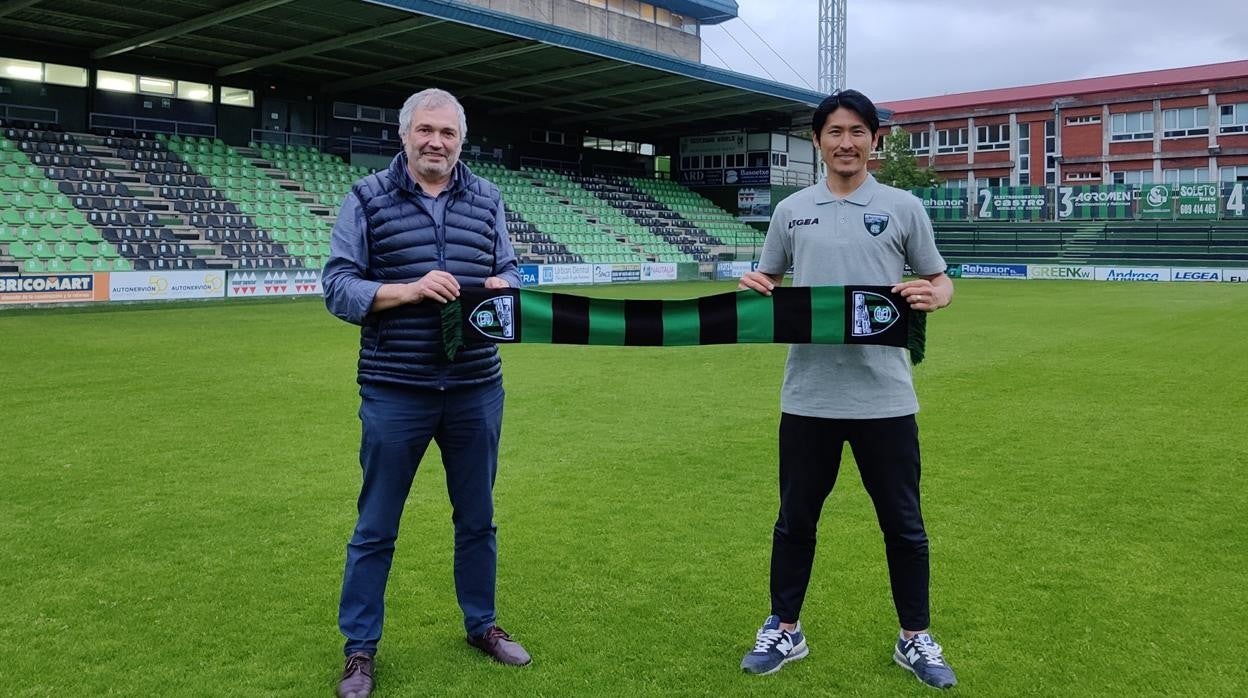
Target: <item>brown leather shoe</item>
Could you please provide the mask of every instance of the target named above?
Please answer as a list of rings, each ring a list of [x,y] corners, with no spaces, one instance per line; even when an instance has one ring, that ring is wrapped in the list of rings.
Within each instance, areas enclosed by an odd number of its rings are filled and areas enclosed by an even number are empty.
[[[357,652],[347,658],[343,676],[338,685],[337,690],[337,698],[368,698],[374,687],[373,673],[374,667],[373,656],[363,652]]]
[[[510,638],[509,634],[497,625],[493,625],[486,631],[485,635],[479,638],[468,637],[467,642],[500,663],[515,666],[523,666],[528,664],[532,661],[530,656],[521,645]]]

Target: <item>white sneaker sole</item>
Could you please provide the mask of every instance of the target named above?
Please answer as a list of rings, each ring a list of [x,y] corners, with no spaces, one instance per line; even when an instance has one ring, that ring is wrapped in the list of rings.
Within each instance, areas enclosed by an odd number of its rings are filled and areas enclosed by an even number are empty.
[[[761,672],[753,675],[764,676],[774,674],[780,671],[787,663],[801,659],[807,656],[809,652],[809,648],[804,639],[801,644],[796,647],[775,667],[765,672]],[[745,673],[754,673],[748,671]]]
[[[954,683],[946,687],[933,686],[922,680],[902,655],[895,649],[893,657],[895,663],[912,674],[919,682],[926,686],[939,690],[945,690],[956,685],[956,678]]]

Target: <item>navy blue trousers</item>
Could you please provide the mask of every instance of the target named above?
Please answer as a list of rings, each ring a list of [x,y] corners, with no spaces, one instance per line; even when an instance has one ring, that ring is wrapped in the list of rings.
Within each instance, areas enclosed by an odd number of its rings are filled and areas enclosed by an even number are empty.
[[[825,500],[835,486],[845,442],[850,444],[864,487],[872,500],[883,536],[893,600],[902,629],[918,631],[929,627],[929,570],[928,541],[919,505],[920,459],[917,424],[914,415],[880,419],[824,419],[783,413],[779,430],[780,509],[773,533],[770,585],[772,612],[784,622],[795,622],[799,617],[808,586],[815,552],[817,525]]]
[[[496,530],[494,525],[492,489],[496,476],[504,397],[501,379],[484,385],[448,391],[421,390],[372,385],[360,387],[362,436],[360,458],[364,477],[358,501],[359,518],[347,550],[339,617],[340,630],[346,639],[345,652],[375,652],[382,633],[385,588],[392,562],[402,512],[416,472],[432,438],[441,450],[454,527],[454,577],[457,597],[468,635],[481,636],[495,622]]]

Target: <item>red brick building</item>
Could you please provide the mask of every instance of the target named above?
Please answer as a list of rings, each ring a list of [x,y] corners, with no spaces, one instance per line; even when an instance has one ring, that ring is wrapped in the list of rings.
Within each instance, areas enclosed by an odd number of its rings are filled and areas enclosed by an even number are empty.
[[[1248,181],[1248,60],[889,102],[880,105],[895,112],[890,123],[907,131],[920,165],[933,166],[948,186],[960,187],[1025,185],[1132,184],[1225,181]]]

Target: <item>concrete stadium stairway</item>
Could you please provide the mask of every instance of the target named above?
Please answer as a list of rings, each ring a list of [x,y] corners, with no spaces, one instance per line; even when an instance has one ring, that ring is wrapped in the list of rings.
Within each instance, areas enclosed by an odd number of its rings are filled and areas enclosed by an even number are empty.
[[[1076,265],[1086,265],[1091,259],[1099,240],[1104,239],[1106,226],[1104,222],[1089,222],[1079,224],[1071,236],[1064,240],[1059,256],[1058,261],[1063,264]]]

